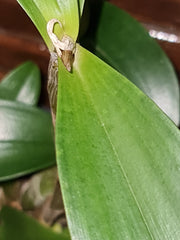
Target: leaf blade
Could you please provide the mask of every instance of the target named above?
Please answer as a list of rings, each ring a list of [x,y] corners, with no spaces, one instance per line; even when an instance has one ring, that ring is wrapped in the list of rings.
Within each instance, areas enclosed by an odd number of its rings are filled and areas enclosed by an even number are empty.
[[[178,213],[180,208],[178,201],[180,194],[180,190],[176,183],[180,180],[178,167],[180,163],[178,144],[180,140],[179,131],[165,115],[139,90],[122,76],[88,52],[80,47],[78,47],[73,74],[68,73],[62,65],[61,69],[58,97],[58,107],[56,131],[56,148],[59,174],[66,211],[72,238],[87,240],[102,239],[177,239],[180,235],[179,228],[180,224]]]
[[[80,16],[82,16],[84,6],[85,0],[78,0],[79,10]]]
[[[40,72],[37,66],[32,62],[26,62],[14,69],[3,78],[0,84],[0,98],[2,99],[16,101],[32,105],[36,105],[38,103],[40,92],[41,85],[40,78]]]
[[[31,240],[35,238],[35,239],[40,240],[44,239],[45,240],[57,240],[55,239],[64,240],[68,240],[69,238],[63,235],[65,234],[61,234],[53,232],[51,229],[43,226],[33,219],[23,213],[12,208],[6,206],[5,208],[4,206],[1,212],[2,224],[2,231],[1,233],[3,237],[2,240],[15,239],[13,240],[19,239],[20,235],[22,240]]]
[[[92,25],[90,28],[91,35],[87,36],[87,40],[90,44],[89,49],[92,49],[94,53],[124,75],[137,86],[159,106],[178,126],[179,122],[179,87],[176,75],[172,65],[166,55],[154,40],[149,35],[143,27],[134,19],[124,11],[109,3],[105,2],[102,6],[102,9],[100,13],[94,13],[92,18],[99,17],[97,26]],[[94,10],[98,8],[95,6],[93,9],[94,12],[100,10]],[[85,46],[89,46],[86,42]]]
[[[18,177],[51,166],[55,164],[54,144],[53,139],[53,131],[50,114],[36,108],[28,106],[27,105],[9,101],[0,100],[0,152],[0,181],[3,181]]]
[[[74,41],[75,42],[76,41],[79,29],[79,14],[78,5],[77,1],[73,0],[69,0],[65,1],[61,0],[53,0],[49,1],[43,0],[34,0],[30,1],[22,0],[17,0],[18,2],[21,6],[26,12],[33,22],[39,31],[43,38],[50,51],[54,50],[53,49],[53,46],[47,32],[46,28],[48,21],[54,18],[58,19],[62,23],[64,31],[64,33],[70,36]],[[62,29],[56,29],[55,31],[57,35],[58,36],[62,36]]]

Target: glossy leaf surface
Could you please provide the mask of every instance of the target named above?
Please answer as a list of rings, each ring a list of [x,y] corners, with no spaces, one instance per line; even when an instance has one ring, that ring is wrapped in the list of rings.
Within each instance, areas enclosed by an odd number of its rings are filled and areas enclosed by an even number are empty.
[[[159,46],[149,35],[143,27],[133,18],[122,10],[106,2],[102,6],[101,12],[99,14],[99,8],[93,9],[91,14],[93,23],[88,32],[92,34],[87,36],[89,45],[89,49],[93,49],[94,53],[104,60],[113,67],[124,75],[143,91],[146,94],[177,124],[179,124],[179,90],[178,81],[171,63],[165,54]]]
[[[69,240],[70,238],[63,235],[65,234],[57,233],[53,232],[50,228],[43,226],[33,219],[21,212],[9,207],[3,207],[3,208],[0,215],[1,216],[2,224],[2,229],[0,233],[1,234],[0,236],[2,240],[11,240],[9,239],[17,240],[21,239],[22,240],[34,240],[32,239],[39,240]]]
[[[112,240],[123,239],[130,240],[134,239],[143,240],[167,240],[180,238],[180,189],[179,185],[180,179],[180,134],[178,129],[156,105],[136,87],[124,77],[93,55],[81,47],[77,46],[73,74],[69,73],[60,62],[59,72],[58,109],[56,123],[56,144],[58,168],[67,217],[72,239],[85,240]]]
[[[0,99],[4,99],[9,100],[22,102],[31,105],[36,105],[39,99],[41,85],[40,78],[40,72],[38,68],[34,63],[30,62],[25,62],[27,63],[22,64],[10,72],[8,75],[4,77],[0,83]]]
[[[51,119],[50,114],[36,108],[28,106],[24,104],[10,101],[0,100],[0,181],[2,181],[18,177],[47,167],[55,164],[54,144],[53,137],[53,131]]]
[[[46,26],[48,21],[54,18],[60,20],[63,25],[64,33],[68,35],[69,35],[75,42],[77,37],[79,29],[79,13],[78,4],[77,0],[65,0],[67,1],[61,0],[34,0],[30,1],[24,0],[17,0],[29,16],[34,23],[41,34],[51,52],[53,48],[53,47],[50,39],[47,33]],[[61,38],[63,33],[61,28],[56,28],[55,32],[56,32],[57,36],[59,35]]]

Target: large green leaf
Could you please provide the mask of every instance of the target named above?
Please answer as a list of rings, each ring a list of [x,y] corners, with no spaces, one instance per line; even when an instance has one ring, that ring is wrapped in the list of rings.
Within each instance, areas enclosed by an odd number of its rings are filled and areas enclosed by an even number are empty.
[[[50,114],[36,108],[28,106],[24,104],[10,101],[0,100],[0,181],[6,180],[21,176],[47,167],[55,164],[54,144],[53,137],[53,131]]]
[[[180,239],[180,189],[179,185],[180,179],[180,132],[167,116],[146,96],[136,87],[124,77],[93,55],[81,47],[77,46],[73,73],[69,73],[64,67],[60,60],[59,75],[58,100],[56,126],[56,144],[58,169],[69,227],[73,239],[84,240],[113,240],[122,239],[130,240],[134,239],[143,240],[161,240]]]
[[[51,42],[47,33],[46,26],[48,21],[54,18],[60,20],[63,25],[64,30],[65,34],[69,35],[75,42],[76,40],[79,29],[79,8],[77,0],[65,0],[67,1],[61,0],[33,0],[29,1],[25,0],[17,0],[29,16],[34,23],[41,34],[51,52],[53,48],[53,47]],[[56,32],[57,36],[62,34],[62,29],[61,29],[56,28]]]
[[[22,64],[13,70],[6,76],[3,78],[1,83],[0,84],[0,99],[13,100],[22,102],[28,104],[32,105],[36,105],[39,99],[41,83],[40,80],[40,72],[38,68],[34,63],[30,62],[25,62],[27,63]]]
[[[21,212],[9,207],[3,207],[3,208],[0,215],[2,219],[2,229],[0,233],[1,240],[20,240],[18,239],[25,240],[69,240],[70,238],[66,236],[62,233],[57,233],[53,232],[50,228],[46,227],[43,226],[33,219],[29,217],[22,212]]]
[[[134,83],[156,103],[178,126],[179,122],[179,88],[177,78],[171,63],[170,62],[167,57],[157,43],[152,39],[141,25],[125,12],[114,6],[106,2],[105,2],[100,13],[98,8],[92,10],[92,17],[93,23],[90,27],[88,33],[91,32],[88,36],[89,49],[93,49],[94,53],[100,57],[124,75]],[[87,46],[86,42],[85,46]]]

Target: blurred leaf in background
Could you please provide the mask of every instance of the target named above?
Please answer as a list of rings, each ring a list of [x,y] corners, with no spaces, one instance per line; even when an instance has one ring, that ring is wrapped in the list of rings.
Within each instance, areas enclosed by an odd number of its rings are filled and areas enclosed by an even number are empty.
[[[24,210],[32,210],[42,205],[49,196],[53,195],[54,190],[56,185],[57,179],[57,169],[55,166],[54,168],[50,168],[43,171],[39,173],[34,174],[28,182],[27,182],[25,187],[23,187],[24,192],[23,193],[21,197],[21,205]]]
[[[55,164],[55,156],[53,134],[53,129],[52,124],[51,117],[49,113],[34,107],[20,103],[9,101],[4,100],[0,100],[0,153],[0,181],[3,181],[22,176],[47,167],[51,166]]]
[[[41,218],[45,221],[52,222],[59,212],[51,210],[49,206],[51,202],[50,196],[53,196],[57,178],[56,168],[54,169],[49,169],[35,174],[31,177],[22,178],[22,177],[56,164],[55,163],[54,138],[51,118],[50,113],[33,106],[38,103],[40,92],[40,72],[38,66],[31,62],[27,62],[22,64],[13,70],[4,78],[0,84],[0,141],[0,147],[1,151],[0,158],[0,179],[1,183],[0,188],[0,208],[4,205],[9,205],[21,209],[31,209],[35,218]],[[46,206],[46,211],[43,210]]]
[[[0,160],[0,181],[4,181],[19,177],[47,167],[55,164],[54,142],[53,137],[53,131],[50,114],[32,106],[37,104],[39,99],[41,83],[40,82],[40,71],[37,65],[31,62],[25,62],[13,70],[4,78],[0,84],[0,147],[1,151]]]
[[[17,67],[9,73],[1,80],[0,85],[0,99],[10,100],[15,101],[23,102],[23,103],[31,105],[34,105],[38,104],[41,87],[40,73],[39,69],[35,63],[31,62],[26,62]]]
[[[22,240],[34,240],[32,239],[39,240],[70,240],[70,238],[67,233],[57,233],[53,231],[48,227],[42,225],[33,219],[21,212],[9,207],[3,207],[3,208],[0,214],[1,225],[0,228],[0,239],[3,240],[11,240],[9,239],[17,240],[21,239]]]

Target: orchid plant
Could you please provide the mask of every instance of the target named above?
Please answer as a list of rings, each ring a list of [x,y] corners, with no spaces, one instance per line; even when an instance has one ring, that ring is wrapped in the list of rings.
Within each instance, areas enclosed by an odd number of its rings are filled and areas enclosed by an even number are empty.
[[[50,59],[48,73],[48,91],[53,119],[55,136],[56,158],[68,225],[72,240],[113,240],[122,239],[130,240],[134,239],[143,240],[167,240],[180,238],[180,146],[180,135],[178,127],[179,121],[179,87],[174,70],[170,62],[158,45],[135,20],[121,10],[107,3],[103,3],[96,28],[92,28],[81,37],[79,33],[82,14],[86,16],[83,0],[17,0],[35,24],[50,51]]]

